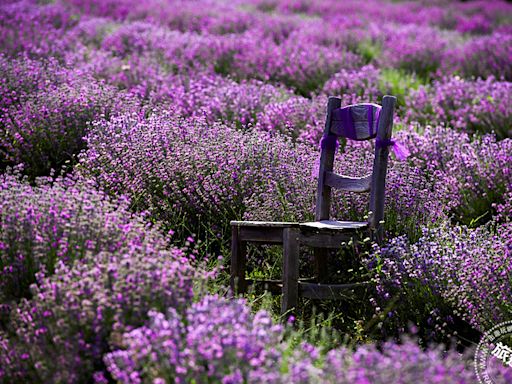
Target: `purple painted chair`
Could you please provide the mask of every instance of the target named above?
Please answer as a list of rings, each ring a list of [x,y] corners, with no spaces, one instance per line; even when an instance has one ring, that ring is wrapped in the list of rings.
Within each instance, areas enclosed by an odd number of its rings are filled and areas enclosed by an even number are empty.
[[[325,283],[328,273],[328,249],[335,249],[352,240],[369,236],[377,242],[381,242],[383,229],[385,185],[389,148],[394,143],[391,139],[394,109],[397,98],[391,96],[384,96],[382,106],[365,103],[341,107],[341,99],[331,96],[328,101],[325,130],[322,138],[316,204],[315,221],[302,223],[286,222],[231,221],[232,235],[231,285],[234,292],[243,294],[251,282],[245,278],[246,260],[246,244],[250,242],[265,244],[283,244],[283,272],[281,281],[267,281],[272,291],[282,291],[282,312],[286,313],[297,305],[299,295],[316,299],[335,299],[348,289],[354,288],[357,284],[329,284]],[[376,140],[374,165],[372,173],[364,177],[356,178],[339,175],[332,170],[339,137],[355,140]],[[330,220],[331,196],[332,188],[358,193],[370,191],[368,220],[359,222]],[[314,258],[316,274],[316,282],[299,280],[299,246],[309,246],[314,248]]]

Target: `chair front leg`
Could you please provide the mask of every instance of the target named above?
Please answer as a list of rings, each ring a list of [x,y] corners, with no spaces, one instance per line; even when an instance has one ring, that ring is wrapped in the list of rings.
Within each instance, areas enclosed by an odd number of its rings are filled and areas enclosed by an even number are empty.
[[[246,264],[246,243],[240,239],[240,228],[237,226],[232,226],[231,260],[231,273],[230,284],[232,292],[234,295],[246,293],[247,289],[247,283],[245,278]]]
[[[285,228],[283,235],[283,283],[281,309],[282,314],[283,314],[297,307],[298,300],[298,288],[299,266],[299,230],[295,228]]]

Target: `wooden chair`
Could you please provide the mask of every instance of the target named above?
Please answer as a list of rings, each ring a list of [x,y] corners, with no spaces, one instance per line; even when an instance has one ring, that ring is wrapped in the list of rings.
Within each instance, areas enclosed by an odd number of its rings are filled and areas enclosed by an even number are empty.
[[[282,313],[287,312],[296,306],[299,295],[317,299],[333,299],[339,296],[341,292],[358,284],[325,284],[328,271],[328,249],[336,249],[349,240],[369,236],[377,242],[382,240],[383,229],[385,185],[389,148],[393,143],[391,139],[394,108],[397,99],[392,96],[384,96],[381,107],[374,104],[358,104],[341,108],[341,99],[331,96],[328,101],[325,129],[321,147],[315,217],[315,221],[302,223],[288,222],[231,221],[232,234],[231,287],[236,294],[245,292],[250,281],[245,279],[246,261],[246,243],[283,244],[283,269],[282,280],[275,284],[282,292]],[[339,136],[355,140],[365,140],[376,139],[374,164],[372,173],[364,177],[356,178],[339,175],[332,170]],[[330,220],[331,194],[332,188],[358,193],[370,191],[368,220],[359,222]],[[299,249],[301,245],[313,247],[317,282],[299,281]]]

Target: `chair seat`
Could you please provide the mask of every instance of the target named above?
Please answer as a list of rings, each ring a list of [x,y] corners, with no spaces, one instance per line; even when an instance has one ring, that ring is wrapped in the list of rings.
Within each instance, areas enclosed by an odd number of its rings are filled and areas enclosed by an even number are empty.
[[[300,224],[296,222],[281,222],[259,221],[231,221],[230,224],[231,226],[244,227],[271,227],[286,228],[290,227],[297,226]]]
[[[348,231],[353,231],[362,229],[366,229],[369,223],[365,222],[344,221],[326,220],[318,221],[301,223],[299,224],[299,228],[323,230]]]
[[[298,228],[299,224],[298,222],[279,222],[257,221],[231,221],[230,223],[233,233],[236,232],[239,241],[246,242],[256,242],[266,244],[283,244],[283,237],[285,229],[290,228]]]

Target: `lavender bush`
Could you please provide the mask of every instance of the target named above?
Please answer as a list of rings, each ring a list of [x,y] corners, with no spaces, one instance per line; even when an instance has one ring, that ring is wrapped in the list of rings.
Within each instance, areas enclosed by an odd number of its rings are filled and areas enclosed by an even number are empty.
[[[341,97],[343,105],[355,104],[361,102],[377,102],[378,98],[382,96],[379,89],[379,83],[380,71],[372,65],[368,65],[355,70],[343,70],[337,73],[330,79],[326,83],[323,88],[322,92],[328,96],[337,96]]]
[[[0,286],[0,301],[5,304],[11,301],[30,296],[29,287],[35,280],[37,273],[43,271],[48,275],[53,274],[58,263],[71,265],[85,257],[86,252],[98,252],[102,251],[117,252],[123,249],[127,244],[146,239],[156,245],[165,246],[164,240],[141,219],[130,214],[128,200],[119,198],[117,202],[112,201],[103,193],[97,191],[93,183],[74,179],[70,177],[56,180],[46,179],[37,179],[37,185],[33,186],[17,175],[5,174],[0,177],[0,269],[1,273]]]
[[[185,80],[177,76],[173,76],[165,79],[163,84],[150,94],[149,98],[152,105],[171,110],[182,116],[197,116],[205,119],[209,122],[221,121],[227,125],[233,124],[238,128],[244,129],[256,125],[260,118],[265,118],[265,114],[261,113],[269,104],[282,102],[291,97],[291,92],[282,87],[276,87],[257,80],[242,81],[238,83],[233,80],[224,78],[219,75],[204,75],[191,77]]]
[[[474,81],[462,79],[458,77],[452,77],[441,81],[435,81],[432,86],[422,87],[410,93],[406,101],[406,115],[408,119],[425,124],[431,124],[442,123],[467,132],[494,133],[501,139],[512,136],[510,129],[512,122],[511,96],[512,83],[504,81],[496,81],[492,76],[485,80],[479,79]]]
[[[258,113],[256,128],[259,130],[275,133],[280,133],[292,138],[295,140],[315,146],[319,141],[323,132],[323,121],[325,117],[325,111],[326,97],[319,97],[312,100],[298,96],[279,102],[275,102],[265,105],[262,111]]]
[[[495,212],[492,206],[503,200],[512,187],[512,175],[510,171],[510,165],[512,150],[512,141],[508,138],[498,142],[494,135],[486,135],[482,137],[472,137],[466,133],[458,133],[449,128],[440,127],[434,128],[428,127],[420,134],[412,131],[400,133],[400,137],[411,151],[410,161],[416,166],[424,170],[436,180],[436,190],[446,197],[443,203],[446,211],[455,215],[455,219],[466,224],[474,224],[479,221],[484,222],[490,219]]]
[[[432,347],[424,351],[414,342],[407,340],[400,344],[388,342],[383,345],[381,350],[372,345],[366,345],[359,348],[352,354],[343,349],[334,350],[329,352],[326,357],[322,378],[323,382],[336,383],[390,383],[436,382],[445,384],[454,383],[462,384],[477,382],[471,360],[467,356],[465,362],[456,351],[451,350],[447,352],[439,347]],[[497,382],[505,383],[512,378],[508,369],[502,366],[496,376]]]
[[[267,36],[265,31],[251,30],[242,34],[221,36],[200,34],[189,32],[170,31],[145,22],[135,22],[120,27],[104,37],[102,44],[102,53],[109,53],[101,59],[89,65],[99,75],[120,84],[146,81],[146,76],[142,71],[149,68],[156,74],[180,73],[185,74],[199,71],[214,72],[224,75],[230,75],[238,79],[256,79],[281,83],[296,90],[300,94],[307,96],[312,92],[321,88],[326,80],[337,71],[343,68],[349,69],[357,67],[360,63],[359,56],[347,51],[329,48],[306,40],[297,45],[292,36],[277,44],[274,40]]]
[[[436,179],[426,170],[405,162],[394,161],[391,157],[387,179],[388,191],[386,198],[386,228],[391,233],[405,233],[414,238],[417,233],[418,223],[428,224],[447,217],[446,203],[452,199],[452,192]],[[245,200],[247,207],[244,217],[250,220],[313,220],[314,198],[316,189],[319,155],[319,149],[311,152],[306,172],[302,165],[297,169],[292,170],[295,177],[284,179],[283,185],[273,180],[271,188],[259,190],[251,196],[247,196]],[[355,177],[361,177],[371,172],[374,156],[374,149],[369,143],[348,141],[345,149],[338,152],[334,164],[336,172]],[[333,192],[331,216],[339,220],[360,220],[368,213],[369,195],[336,191]],[[275,189],[284,191],[276,194]],[[288,166],[288,173],[292,168]]]
[[[510,13],[512,7],[505,1],[486,2],[482,1],[468,2],[437,1],[433,3],[417,3],[413,2],[387,3],[384,7],[378,0],[368,1],[362,4],[356,0],[340,2],[332,1],[311,2],[299,1],[251,0],[258,8],[265,11],[272,10],[277,10],[284,13],[299,13],[321,16],[323,20],[334,21],[352,16],[361,23],[373,22],[382,20],[395,22],[406,25],[413,24],[424,26],[432,25],[445,29],[453,29],[465,33],[471,32],[480,33],[487,33],[488,29],[483,28],[498,29],[509,24],[510,20],[506,15]]]
[[[234,63],[231,70],[243,78],[257,73],[262,80],[278,81],[294,89],[303,96],[309,96],[311,92],[318,91],[331,76],[342,68],[349,69],[357,67],[361,62],[360,57],[348,51],[336,50],[305,41],[298,45],[291,37],[277,46],[272,42],[261,42],[256,45],[253,43],[249,46],[241,48],[239,53],[233,56]]]
[[[189,120],[177,119],[168,114],[161,114],[147,119],[124,115],[107,122],[97,122],[87,139],[89,149],[81,158],[82,174],[92,176],[111,193],[126,194],[132,197],[133,208],[142,210],[149,209],[153,216],[166,222],[171,229],[184,226],[189,230],[214,231],[215,236],[224,237],[227,229],[211,218],[221,218],[225,226],[232,219],[241,218],[265,220],[305,220],[313,218],[316,183],[315,164],[318,160],[319,151],[303,144],[292,144],[288,139],[259,132],[241,132],[219,124],[209,124],[199,119]],[[447,201],[446,188],[439,188],[437,199],[430,199],[435,183],[428,173],[405,164],[391,167],[390,176],[389,212],[395,216],[389,221],[392,232],[411,227],[411,223],[418,220],[426,224],[444,215],[440,202]],[[369,143],[351,143],[344,153],[340,153],[336,166],[339,171],[354,176],[362,176],[370,172],[374,153]],[[367,213],[368,196],[338,193],[334,199],[333,216],[342,219],[358,219]]]
[[[421,27],[412,24],[403,26],[391,25],[387,25],[383,27],[375,26],[376,30],[377,40],[383,39],[379,36],[385,36],[382,42],[383,50],[382,57],[379,59],[384,66],[389,66],[414,72],[423,78],[427,78],[437,71],[443,62],[444,57],[444,53],[452,43],[453,38],[447,37],[435,28],[429,27]]]
[[[72,5],[82,13],[99,17],[109,18],[117,21],[136,20],[146,20],[158,25],[166,26],[174,30],[202,33],[220,34],[239,33],[243,32],[254,23],[255,15],[237,7],[237,3],[214,2],[202,0],[193,4],[185,3],[179,1],[171,1],[164,3],[156,1],[149,1],[142,3],[131,0],[117,1],[95,1],[70,0],[66,2]]]
[[[113,352],[105,356],[105,364],[115,380],[121,383],[164,382],[186,383],[191,382],[227,382],[231,383],[254,382],[277,382],[280,376],[280,343],[282,335],[282,326],[274,325],[268,313],[261,311],[253,315],[243,300],[232,301],[214,296],[208,296],[188,309],[183,316],[170,307],[166,315],[154,311],[149,313],[150,320],[148,325],[124,334],[123,339],[127,349]]]
[[[460,47],[447,52],[446,71],[450,72],[454,69],[463,76],[470,77],[488,77],[493,76],[499,79],[502,78],[508,81],[512,81],[512,72],[509,64],[512,57],[512,37],[509,30],[509,33],[496,32],[491,35],[487,35],[469,40],[465,44]]]
[[[0,166],[24,164],[25,173],[33,178],[37,176],[48,175],[51,169],[58,170],[84,147],[83,137],[87,131],[88,123],[99,118],[108,119],[111,115],[123,110],[136,110],[137,101],[133,101],[125,95],[118,93],[115,89],[80,72],[61,68],[51,61],[47,64],[24,59],[8,63],[4,58],[2,62],[2,71],[4,75],[2,89],[5,95],[2,99],[0,122],[0,151],[2,155]]]
[[[512,319],[510,296],[512,280],[512,266],[509,261],[512,241],[510,223],[500,225],[495,229],[482,227],[472,230],[465,227],[452,227],[443,226],[433,229],[424,229],[423,237],[416,243],[410,244],[404,236],[396,238],[374,254],[371,263],[380,273],[379,279],[382,283],[381,289],[384,296],[388,295],[386,284],[397,285],[410,294],[419,296],[425,294],[431,296],[439,295],[457,310],[453,313],[469,322],[478,329],[484,330],[499,322]],[[422,294],[413,290],[423,291]]]
[[[112,193],[127,194],[132,197],[133,207],[141,210],[149,209],[153,217],[163,220],[172,228],[177,230],[181,227],[213,231],[214,236],[224,236],[223,232],[230,219],[241,218],[245,210],[244,200],[250,198],[253,194],[273,188],[277,195],[284,193],[288,196],[305,194],[305,190],[293,190],[293,180],[306,172],[313,162],[315,155],[310,153],[307,146],[296,146],[284,138],[263,133],[253,132],[244,133],[218,123],[209,124],[202,119],[179,119],[165,112],[145,119],[132,115],[126,115],[115,118],[110,122],[103,121],[95,123],[87,140],[89,149],[81,158],[82,173],[93,176],[100,185]]]
[[[235,383],[310,383],[314,382],[331,383],[386,383],[390,382],[405,383],[434,380],[440,383],[476,383],[473,369],[468,360],[462,360],[458,353],[450,350],[446,353],[440,348],[431,348],[424,351],[414,341],[406,340],[401,344],[387,342],[379,350],[373,345],[363,345],[352,351],[343,347],[331,350],[326,354],[308,343],[290,344],[290,340],[282,340],[282,328],[274,325],[266,313],[261,311],[251,316],[242,300],[231,302],[215,297],[207,297],[190,308],[182,318],[171,308],[166,314],[150,312],[150,324],[124,334],[125,349],[112,352],[104,357],[109,373],[120,383],[169,382],[187,382],[191,381]],[[509,372],[503,369],[503,384],[510,376]]]
[[[66,56],[66,52],[71,49],[72,45],[61,37],[64,33],[75,26],[77,20],[64,4],[59,2],[45,5],[40,5],[30,0],[14,2],[3,2],[0,6],[0,34],[2,38],[0,44],[0,50],[12,58],[22,53],[34,58],[53,56],[62,60]]]
[[[11,311],[11,321],[0,335],[3,343],[9,346],[0,352],[0,379],[6,381],[18,380],[28,382],[90,382],[95,371],[102,369],[102,356],[119,343],[119,335],[135,327],[142,326],[150,309],[162,311],[169,307],[183,309],[192,299],[194,286],[208,274],[201,274],[201,268],[191,265],[190,258],[182,249],[165,250],[148,242],[134,240],[122,250],[113,252],[87,253],[80,262],[70,267],[59,261],[53,277],[45,277],[43,273],[39,273],[37,284],[33,286],[33,297],[30,301],[22,300],[18,306]]]

